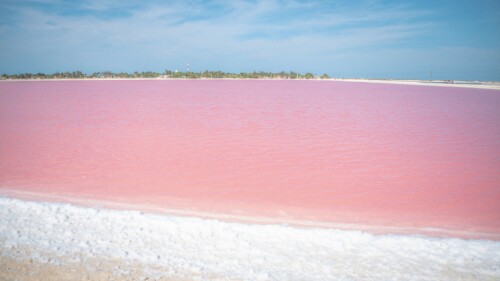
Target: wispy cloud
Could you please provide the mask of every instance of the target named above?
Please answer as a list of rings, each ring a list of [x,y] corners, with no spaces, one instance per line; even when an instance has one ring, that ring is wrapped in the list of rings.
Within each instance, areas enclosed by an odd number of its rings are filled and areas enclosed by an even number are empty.
[[[362,30],[368,34],[373,30],[398,24],[398,19],[415,17],[422,12],[409,12],[397,9],[374,11],[362,11],[355,9],[345,12],[346,8],[324,7],[320,4],[303,4],[298,2],[262,1],[253,2],[243,1],[219,1],[208,4],[204,2],[183,2],[166,5],[152,2],[140,5],[126,5],[121,1],[84,1],[76,7],[68,8],[66,1],[29,1],[59,7],[50,9],[39,6],[6,4],[16,16],[12,19],[21,30],[27,32],[33,31],[66,30],[82,38],[91,39],[92,33],[88,34],[89,29],[95,28],[119,38],[127,38],[133,43],[137,37],[143,38],[148,37],[157,41],[163,41],[161,35],[177,35],[209,32],[218,37],[225,37],[229,40],[238,41],[246,36],[256,38],[259,33],[261,38],[270,41],[284,37],[295,37],[310,35],[328,36],[332,33],[346,34],[352,29],[358,33]],[[122,16],[113,17],[112,11],[123,10]],[[369,23],[374,27],[356,28],[360,25]],[[176,40],[183,41],[189,36],[178,36]],[[414,25],[413,29],[422,27],[420,25]],[[109,16],[102,18],[103,13]],[[414,23],[406,23],[407,27]],[[207,45],[212,42],[202,42]]]

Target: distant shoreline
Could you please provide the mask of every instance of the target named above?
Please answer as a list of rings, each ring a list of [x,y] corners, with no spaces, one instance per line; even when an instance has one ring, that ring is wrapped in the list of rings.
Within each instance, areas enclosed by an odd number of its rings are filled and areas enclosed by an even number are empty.
[[[329,80],[348,82],[374,83],[409,85],[426,86],[448,87],[465,88],[488,89],[500,90],[500,82],[467,81],[463,81],[458,80],[450,82],[450,80],[396,80],[386,79],[388,80],[380,79],[354,79],[350,78],[346,79],[340,78],[334,78]]]
[[[394,84],[407,85],[430,86],[464,88],[489,89],[500,90],[500,82],[486,81],[440,80],[408,80],[386,79],[345,78],[312,79],[295,79],[273,78],[199,78],[195,79],[189,78],[51,78],[45,79],[0,79],[0,82],[22,82],[45,81],[130,81],[134,80],[141,81],[171,81],[184,80],[188,81],[223,80],[227,80],[231,81],[235,80],[250,81],[325,81],[348,82],[371,83]]]

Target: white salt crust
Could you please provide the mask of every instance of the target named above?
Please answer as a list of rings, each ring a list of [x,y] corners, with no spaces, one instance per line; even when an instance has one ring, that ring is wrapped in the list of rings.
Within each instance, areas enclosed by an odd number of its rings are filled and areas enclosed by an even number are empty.
[[[75,262],[99,258],[119,259],[126,263],[140,263],[152,266],[157,270],[150,272],[152,278],[160,276],[186,276],[196,280],[421,280],[500,280],[500,242],[485,240],[467,240],[452,238],[435,238],[413,235],[373,235],[365,232],[318,228],[304,228],[281,225],[246,224],[191,217],[148,214],[135,211],[122,211],[74,206],[69,204],[36,202],[0,197],[0,253],[18,258],[25,258],[26,252],[10,251],[15,248],[29,248],[31,258],[44,262],[56,263]]]

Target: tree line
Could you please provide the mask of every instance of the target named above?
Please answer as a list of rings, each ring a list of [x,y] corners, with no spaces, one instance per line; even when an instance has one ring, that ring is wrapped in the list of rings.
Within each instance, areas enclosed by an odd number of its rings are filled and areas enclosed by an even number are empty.
[[[326,73],[318,77],[311,73],[307,73],[303,74],[291,71],[287,72],[283,71],[279,72],[269,72],[259,71],[234,73],[219,71],[207,71],[201,72],[185,71],[187,72],[166,70],[162,73],[150,71],[129,73],[125,72],[119,72],[115,73],[110,71],[96,72],[90,74],[86,74],[80,71],[76,71],[56,72],[51,74],[37,73],[5,74],[1,75],[1,79],[81,79],[110,78],[127,78],[131,79],[136,78],[160,78],[183,79],[218,79],[222,78],[245,79],[326,79],[330,78]]]

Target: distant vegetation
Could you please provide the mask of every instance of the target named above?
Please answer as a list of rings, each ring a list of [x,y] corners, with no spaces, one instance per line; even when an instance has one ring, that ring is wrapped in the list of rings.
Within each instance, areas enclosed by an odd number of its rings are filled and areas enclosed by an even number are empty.
[[[146,72],[140,72],[126,73],[124,72],[114,73],[110,71],[95,72],[91,74],[86,74],[80,71],[66,72],[56,72],[51,74],[39,73],[30,73],[7,75],[9,74],[3,74],[0,79],[81,79],[104,78],[146,78],[199,79],[218,79],[222,78],[245,79],[328,79],[329,75],[325,74],[320,76],[316,76],[310,73],[303,74],[295,72],[265,72],[261,71],[257,72],[248,72],[234,73],[218,71],[190,72],[184,72],[167,70],[162,73],[148,71]]]

